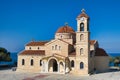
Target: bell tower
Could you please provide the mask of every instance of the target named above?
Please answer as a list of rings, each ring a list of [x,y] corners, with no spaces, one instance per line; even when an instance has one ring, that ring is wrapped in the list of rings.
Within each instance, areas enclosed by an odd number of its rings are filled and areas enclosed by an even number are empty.
[[[90,46],[89,42],[90,40],[89,24],[89,16],[86,14],[84,9],[81,10],[82,13],[81,14],[77,16],[76,21],[77,19],[77,25],[76,40],[76,61],[77,65],[76,63],[77,67],[76,65],[77,73],[83,75],[81,74],[85,75],[88,75],[89,71],[89,60]]]

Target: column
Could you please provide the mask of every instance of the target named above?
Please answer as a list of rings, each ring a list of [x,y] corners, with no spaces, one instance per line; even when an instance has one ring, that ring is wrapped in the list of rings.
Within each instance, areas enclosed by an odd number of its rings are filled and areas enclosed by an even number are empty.
[[[60,71],[60,63],[59,62],[57,63],[58,67],[58,74]]]
[[[45,72],[48,72],[48,62],[46,61],[45,63],[45,67],[43,68],[45,68]]]
[[[65,63],[63,63],[64,67],[64,73],[66,73],[66,68]]]
[[[45,70],[44,66],[44,62],[42,60],[42,70],[40,71],[44,72],[45,71],[44,68]]]
[[[49,64],[48,66],[48,60],[46,63],[46,72],[48,72],[48,68]]]

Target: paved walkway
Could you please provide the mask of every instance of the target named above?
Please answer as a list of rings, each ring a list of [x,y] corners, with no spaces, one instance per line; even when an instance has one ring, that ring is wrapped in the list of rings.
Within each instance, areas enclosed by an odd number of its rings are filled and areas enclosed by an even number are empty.
[[[120,71],[116,72],[110,72],[97,74],[89,76],[77,76],[69,74],[64,75],[62,74],[47,74],[33,73],[23,73],[17,72],[10,70],[0,70],[0,80],[120,80]]]

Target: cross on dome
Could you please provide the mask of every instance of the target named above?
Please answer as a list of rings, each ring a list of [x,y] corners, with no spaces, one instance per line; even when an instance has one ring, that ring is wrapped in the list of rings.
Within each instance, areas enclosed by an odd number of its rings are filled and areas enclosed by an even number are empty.
[[[68,22],[65,22],[65,26],[68,26]]]

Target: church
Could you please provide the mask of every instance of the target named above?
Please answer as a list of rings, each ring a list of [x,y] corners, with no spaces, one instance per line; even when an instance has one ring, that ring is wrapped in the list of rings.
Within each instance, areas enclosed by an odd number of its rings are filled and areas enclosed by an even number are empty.
[[[55,34],[55,38],[49,41],[31,41],[25,45],[25,50],[21,51],[18,55],[18,60],[17,71],[22,72],[29,72],[46,73],[65,74],[69,74],[69,73],[73,74],[84,75],[88,75],[95,71],[99,72],[103,72],[108,70],[109,68],[109,57],[105,50],[99,47],[98,41],[96,40],[90,40],[90,35],[89,24],[90,18],[86,13],[84,9],[83,9],[76,19],[77,21],[77,30],[75,31],[67,24],[66,24],[58,29]]]

